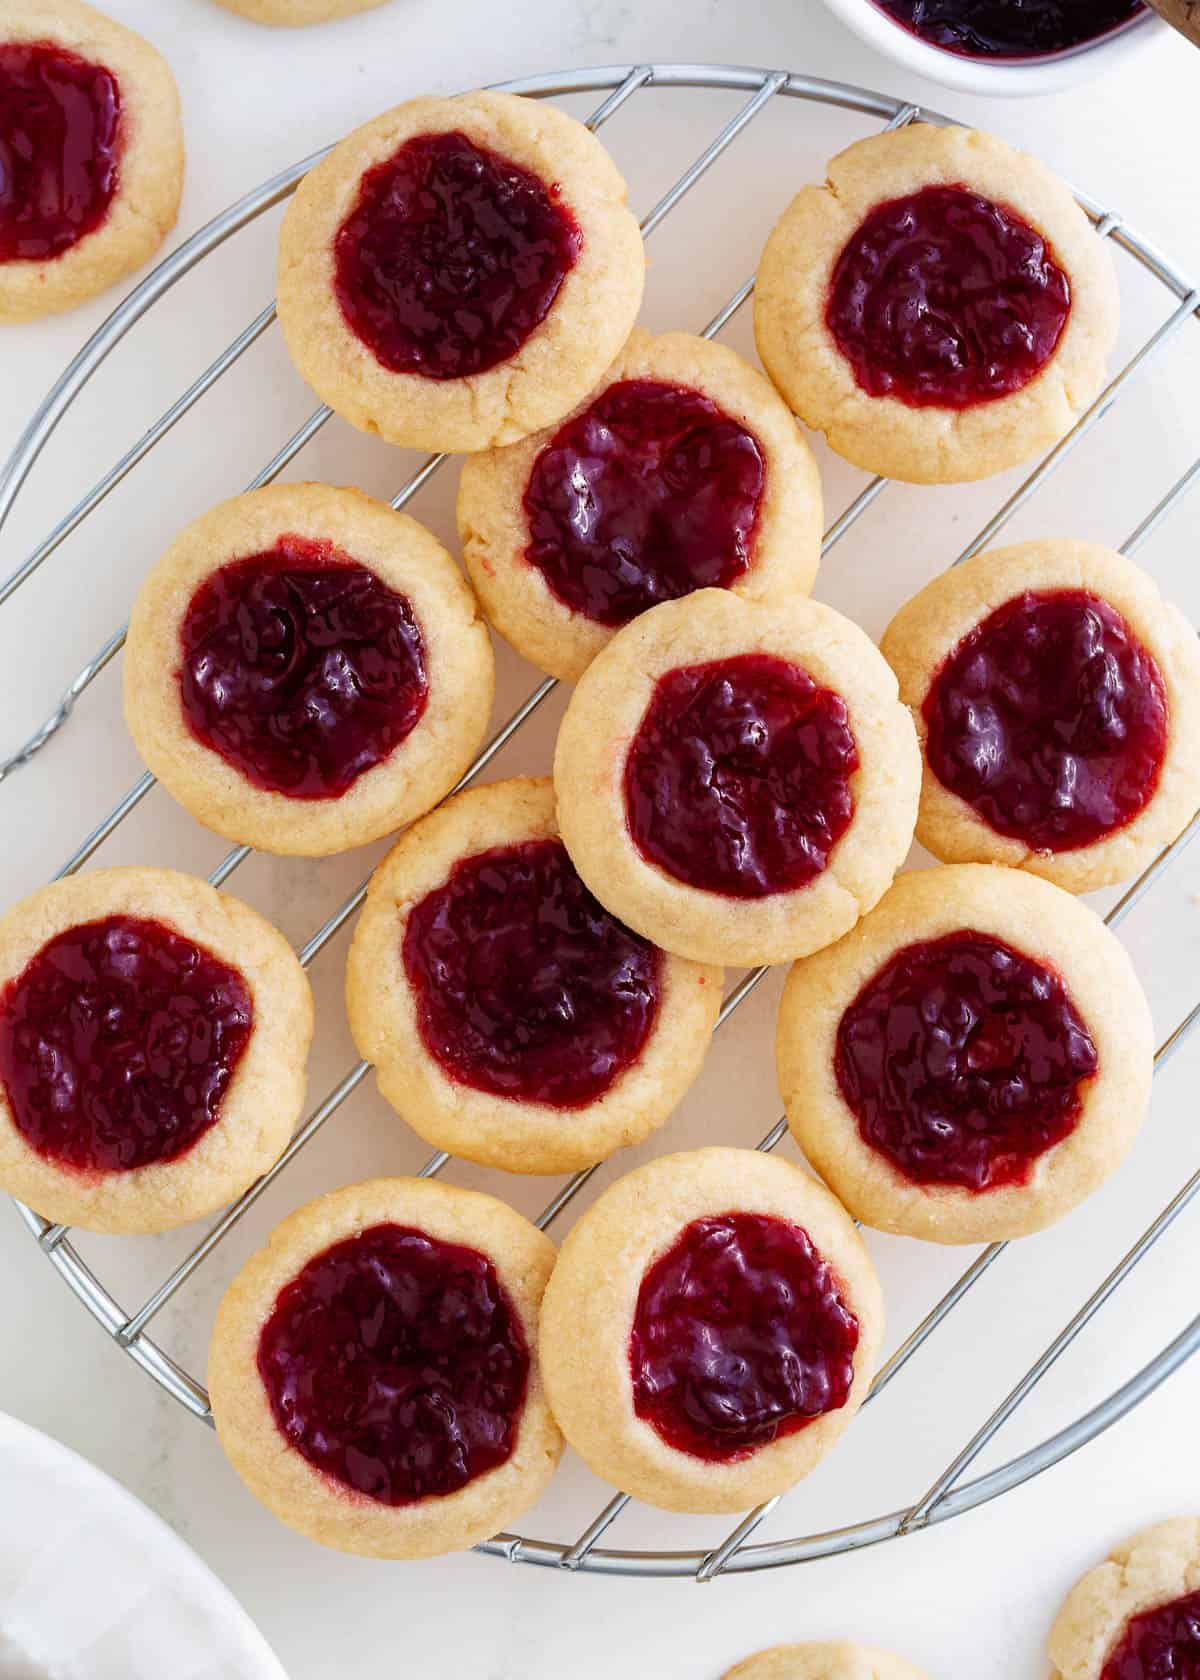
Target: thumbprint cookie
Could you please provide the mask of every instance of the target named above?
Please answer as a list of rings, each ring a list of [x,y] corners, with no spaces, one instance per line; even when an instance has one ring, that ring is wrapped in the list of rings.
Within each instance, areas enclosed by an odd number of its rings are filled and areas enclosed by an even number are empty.
[[[51,1220],[115,1234],[161,1231],[199,1217],[233,1199],[272,1165],[283,1151],[302,1109],[314,1011],[308,980],[284,937],[252,909],[195,878],[160,868],[116,868],[65,878],[33,894],[0,919],[0,1187]]]
[[[925,1673],[894,1654],[848,1641],[821,1641],[777,1646],[757,1653],[727,1672],[723,1680],[929,1680]]]
[[[476,455],[464,464],[458,499],[458,523],[466,567],[490,622],[530,661],[556,677],[575,680],[618,628],[649,608],[709,585],[751,596],[810,591],[818,567],[822,532],[822,495],[815,461],[791,413],[766,380],[729,348],[680,332],[653,337],[638,329],[595,391],[562,424],[503,449]]]
[[[792,1132],[804,1153],[853,1215],[872,1227],[949,1244],[1015,1238],[1054,1223],[1096,1189],[1118,1166],[1132,1145],[1148,1106],[1154,1064],[1150,1011],[1125,949],[1089,907],[1042,879],[985,865],[958,865],[904,874],[846,939],[793,967],[781,1002],[777,1046],[779,1079]]]
[[[910,848],[919,790],[920,762],[915,735],[889,667],[862,630],[827,606],[794,595],[756,601],[722,590],[707,589],[654,608],[619,631],[583,674],[566,713],[556,746],[555,779],[562,836],[580,874],[599,900],[645,937],[692,960],[744,965],[785,961],[838,939],[885,891]]]
[[[563,1447],[544,1395],[537,1350],[537,1312],[556,1254],[550,1238],[494,1197],[425,1180],[379,1179],[333,1191],[289,1216],[235,1278],[218,1311],[210,1349],[208,1376],[214,1423],[229,1460],[252,1492],[286,1525],[333,1549],[382,1558],[423,1558],[470,1547],[519,1518],[541,1496]]]
[[[1162,599],[1152,579],[1128,559],[1098,544],[1043,539],[982,553],[937,577],[899,611],[880,643],[914,716],[925,759],[917,838],[944,862],[983,861],[1019,867],[1080,893],[1135,875],[1185,827],[1200,806],[1200,640],[1180,612]]]
[[[283,27],[300,27],[348,17],[379,7],[386,0],[217,0],[225,9],[258,23]]]
[[[319,396],[352,425],[401,445],[465,453],[510,443],[561,418],[594,386],[628,337],[641,303],[645,259],[639,229],[625,202],[625,183],[604,148],[585,126],[546,102],[480,91],[452,98],[419,98],[400,106],[355,131],[308,174],[293,198],[281,229],[278,292],[279,317],[294,363]]]
[[[873,473],[926,484],[986,478],[1031,456],[1063,436],[1101,390],[1117,326],[1119,304],[1113,259],[1067,187],[1034,159],[977,130],[916,124],[857,142],[830,162],[826,184],[803,188],[784,213],[764,248],[755,294],[755,334],[763,365],[803,421],[823,433],[834,452]]]
[[[1191,1680],[1200,1670],[1200,1518],[1188,1517],[1168,1520],[1147,1528],[1114,1549],[1106,1560],[1088,1572],[1071,1590],[1053,1626],[1049,1642],[1053,1680]]]
[[[433,807],[464,773],[482,738],[491,708],[494,676],[491,642],[466,582],[446,551],[422,524],[355,490],[297,483],[260,489],[223,503],[188,526],[148,576],[133,608],[124,666],[125,712],[131,735],[148,766],[197,820],[227,838],[282,854],[323,855],[375,840]]]
[[[547,1392],[556,1419],[568,1442],[600,1477],[658,1507],[697,1513],[738,1511],[786,1490],[809,1472],[834,1444],[864,1399],[876,1366],[883,1325],[882,1293],[865,1247],[841,1205],[800,1167],[748,1149],[712,1148],[656,1159],[613,1184],[573,1228],[563,1245],[541,1309],[541,1348]]]
[[[667,1119],[699,1072],[721,1001],[722,972],[669,955],[623,925],[588,892],[559,837],[550,780],[515,779],[463,793],[412,827],[374,873],[351,949],[346,980],[350,1024],[360,1054],[374,1063],[381,1093],[414,1129],[434,1146],[480,1163],[532,1174],[574,1170],[642,1139]]]
[[[139,267],[158,249],[176,221],[183,181],[184,151],[177,87],[168,65],[148,42],[80,0],[0,0],[0,323],[25,321],[74,308]]]

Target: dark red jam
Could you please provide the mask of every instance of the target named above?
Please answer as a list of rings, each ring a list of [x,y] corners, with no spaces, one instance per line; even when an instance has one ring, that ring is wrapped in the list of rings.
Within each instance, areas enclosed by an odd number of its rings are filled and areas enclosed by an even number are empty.
[[[117,80],[108,70],[52,43],[0,43],[0,261],[54,259],[93,231],[104,221],[119,184],[121,101]]]
[[[1044,56],[1066,50],[1102,36],[1146,10],[1141,0],[874,0],[881,9],[909,31],[930,44],[966,57],[1020,59]]]
[[[181,1157],[217,1122],[224,1097],[249,1041],[255,1015],[250,992],[240,972],[159,921],[115,915],[68,929],[45,944],[0,996],[0,1074],[17,1129],[32,1149],[59,1165],[92,1174],[130,1170]]]
[[[728,587],[748,571],[765,484],[765,460],[757,438],[698,391],[650,380],[625,380],[610,386],[583,412],[563,426],[536,459],[523,500],[531,540],[525,554],[564,605],[604,625],[620,626],[650,607],[703,587]]]
[[[309,1464],[356,1493],[393,1507],[452,1493],[508,1460],[514,1446],[528,1383],[529,1353],[517,1315],[490,1259],[470,1248],[440,1241],[419,1230],[385,1222],[339,1242],[310,1260],[280,1292],[259,1337],[257,1365],[279,1432]]]
[[[231,562],[211,575],[193,595],[181,626],[181,698],[186,719],[195,736],[259,787],[303,800],[336,798],[399,746],[421,718],[429,697],[422,636],[408,599],[328,545],[285,534],[273,550]]]
[[[733,1462],[845,1405],[852,1383],[860,1326],[841,1298],[837,1279],[803,1230],[779,1218],[733,1212],[693,1221],[645,1273],[639,1292],[629,1346],[635,1410],[669,1446],[709,1461]]]
[[[335,237],[335,289],[346,323],[388,371],[444,380],[486,372],[516,353],[545,318],[583,246],[582,234],[554,188],[509,160],[475,144],[462,132],[416,136],[364,175],[357,203]]]
[[[1200,1680],[1200,1594],[1199,1590],[1132,1617],[1101,1673],[1100,1680]]]
[[[976,1192],[1027,1182],[1037,1158],[1072,1132],[1081,1111],[1081,1086],[1098,1071],[1097,1049],[1059,976],[1050,969],[991,936],[966,930],[904,948],[877,972],[843,1014],[837,1033],[834,1070],[843,1096],[858,1121],[860,1136],[914,1183],[959,1185]]]
[[[1024,592],[996,609],[957,645],[935,676],[923,704],[929,766],[943,786],[969,804],[994,830],[1038,850],[1060,851],[1085,846],[1132,821],[1156,790],[1167,743],[1168,713],[1164,683],[1156,662],[1109,603],[1085,591]]]
[[[860,762],[845,702],[798,667],[771,655],[747,654],[700,665],[676,668],[659,680],[628,753],[624,779],[626,814],[630,832],[643,857],[692,887],[738,898],[757,898],[802,887],[825,869],[833,848],[850,823],[854,807],[850,781]]]
[[[599,1098],[640,1055],[654,1025],[659,1005],[661,952],[608,914],[584,886],[559,839],[545,839],[487,851],[458,861],[445,884],[424,897],[409,913],[403,943],[404,969],[417,997],[418,1026],[427,1049],[451,1079],[494,1095],[570,1110]]]
[[[891,396],[913,407],[939,406],[960,409],[1011,395],[1034,378],[1054,353],[1071,307],[1070,284],[1043,237],[1013,211],[958,185],[932,186],[873,208],[846,244],[835,265],[826,306],[827,326],[853,369],[858,385],[872,397]]]

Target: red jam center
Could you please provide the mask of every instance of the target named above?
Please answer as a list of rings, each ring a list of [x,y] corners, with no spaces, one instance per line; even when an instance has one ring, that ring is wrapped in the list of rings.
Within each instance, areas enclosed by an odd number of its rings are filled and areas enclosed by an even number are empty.
[[[118,82],[108,70],[50,43],[0,43],[0,261],[44,261],[58,256],[102,224],[119,184],[121,101]]]
[[[257,1364],[279,1432],[310,1465],[357,1493],[392,1507],[450,1494],[507,1461],[513,1450],[528,1383],[529,1354],[518,1317],[490,1259],[473,1249],[440,1241],[419,1230],[385,1222],[337,1243],[309,1261],[281,1291],[259,1337]]]
[[[1131,1618],[1101,1673],[1100,1680],[1200,1680],[1200,1592],[1194,1592]]]
[[[416,995],[419,1030],[427,1050],[452,1079],[495,1095],[569,1110],[596,1100],[639,1058],[656,1020],[660,996],[661,952],[613,918],[587,891],[559,839],[546,839],[487,851],[457,862],[445,884],[426,896],[409,913],[403,943],[404,969]]]
[[[182,1156],[217,1122],[222,1101],[248,1044],[255,1016],[249,990],[240,972],[159,921],[115,915],[68,929],[45,944],[0,996],[0,1074],[17,1129],[31,1148],[58,1165],[91,1173],[131,1170]]]
[[[421,718],[428,699],[423,640],[408,599],[330,546],[294,536],[281,536],[274,550],[234,561],[212,574],[193,595],[181,626],[181,697],[185,718],[196,737],[259,787],[301,799],[335,799],[400,745]]]
[[[836,1040],[835,1072],[842,1095],[856,1117],[861,1137],[915,1184],[955,1184],[976,1192],[1027,1182],[1037,1158],[1072,1132],[1081,1111],[1080,1086],[1098,1071],[1097,1049],[1060,978],[1045,966],[990,936],[966,930],[904,948],[876,973],[841,1017]]]
[[[879,7],[912,33],[928,43],[963,56],[981,58],[1029,58],[1063,51],[1101,36],[1145,10],[1141,0],[901,0],[875,0]]]
[[[849,781],[860,763],[844,700],[794,665],[770,655],[750,654],[673,670],[659,680],[628,753],[624,779],[626,815],[630,833],[643,856],[689,886],[738,898],[757,898],[802,887],[826,868],[831,851],[852,820],[854,804]]]
[[[779,1218],[736,1212],[695,1220],[644,1274],[629,1342],[635,1411],[671,1447],[709,1461],[734,1461],[846,1404],[852,1383],[860,1326],[843,1302],[835,1276],[803,1230]]]
[[[531,541],[525,553],[558,598],[571,609],[607,626],[620,626],[648,608],[706,586],[727,587],[747,572],[765,484],[765,461],[757,438],[698,391],[650,380],[625,380],[609,386],[590,407],[563,426],[536,459],[523,500]]]
[[[335,237],[335,288],[346,323],[388,371],[444,380],[483,373],[514,355],[543,321],[583,246],[582,234],[566,208],[536,175],[456,132],[417,136],[364,175],[357,203]]]
[[[1091,844],[1134,819],[1155,793],[1167,744],[1168,713],[1165,689],[1157,664],[1114,608],[1084,590],[1021,594],[998,607],[959,643],[934,677],[923,705],[929,766],[943,786],[969,804],[994,830],[1038,850],[1062,851]]]
[[[1070,285],[1045,240],[1016,213],[961,186],[931,186],[873,208],[844,247],[835,266],[826,307],[827,326],[853,369],[858,385],[872,397],[891,396],[913,407],[941,406],[959,409],[1000,398],[1022,389],[1044,366],[1056,348],[1070,309]]]

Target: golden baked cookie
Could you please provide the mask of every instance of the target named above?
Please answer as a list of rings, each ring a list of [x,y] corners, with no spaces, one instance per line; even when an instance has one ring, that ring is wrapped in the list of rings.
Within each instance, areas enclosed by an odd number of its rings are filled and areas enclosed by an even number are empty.
[[[233,1466],[254,1494],[288,1527],[337,1550],[384,1558],[426,1558],[472,1546],[518,1519],[539,1497],[557,1465],[563,1443],[545,1400],[537,1350],[537,1310],[556,1255],[551,1239],[492,1196],[420,1179],[379,1179],[332,1191],[288,1216],[233,1280],[219,1308],[210,1345],[208,1381],[217,1434]]]
[[[454,1155],[521,1173],[574,1171],[644,1138],[666,1120],[699,1073],[721,1000],[722,972],[669,955],[619,924],[584,887],[558,837],[553,786],[549,780],[513,779],[463,793],[412,827],[377,868],[350,948],[346,1004],[359,1053],[374,1063],[381,1093],[422,1138]]]
[[[24,321],[71,309],[140,267],[159,248],[176,221],[183,181],[184,155],[178,91],[168,64],[147,41],[80,0],[0,0],[0,155],[4,160],[0,198],[0,324]]]
[[[987,861],[1018,867],[1082,893],[1138,874],[1183,829],[1200,806],[1200,643],[1193,628],[1135,563],[1096,543],[1045,538],[982,553],[937,577],[900,610],[880,642],[914,718],[925,758],[917,838],[944,861]]]
[[[728,347],[680,332],[654,336],[637,329],[597,388],[562,424],[506,448],[476,455],[464,463],[458,498],[458,524],[466,567],[490,622],[527,659],[558,678],[575,680],[620,626],[651,606],[709,585],[756,597],[811,590],[820,560],[823,499],[816,464],[793,416],[764,377]]]
[[[313,856],[346,850],[392,831],[435,805],[467,769],[485,732],[493,698],[494,664],[491,643],[468,586],[450,557],[425,526],[356,490],[288,483],[259,489],[226,501],[188,525],[149,574],[133,607],[124,662],[125,715],[135,743],[150,769],[199,822],[227,838],[277,853]]]
[[[581,123],[547,103],[492,91],[411,100],[356,130],[306,176],[289,205],[280,234],[278,314],[294,363],[319,396],[354,426],[405,446],[467,452],[508,444],[559,419],[597,382],[627,338],[641,304],[645,256],[636,220],[625,204],[625,184],[602,145]]]
[[[380,6],[387,0],[216,0],[225,9],[258,23],[284,27],[300,27],[348,17]]]
[[[1052,1628],[1049,1643],[1053,1680],[1185,1680],[1194,1673],[1200,1652],[1200,1518],[1182,1517],[1154,1524],[1113,1549],[1106,1561],[1089,1571],[1070,1592]]]
[[[576,867],[598,899],[645,937],[692,960],[744,965],[785,961],[838,939],[881,896],[910,849],[921,769],[914,732],[888,667],[862,630],[827,606],[794,595],[760,601],[708,588],[655,608],[619,631],[582,676],[560,728],[554,770],[561,831]]]
[[[284,937],[250,907],[193,877],[165,869],[130,867],[96,871],[59,880],[16,905],[0,921],[0,1187],[51,1220],[102,1232],[135,1233],[165,1230],[204,1215],[235,1198],[273,1164],[284,1149],[302,1110],[314,1010],[308,980]]]
[[[820,1641],[776,1646],[753,1655],[727,1672],[723,1680],[929,1680],[925,1673],[894,1654],[848,1641]]]
[[[636,1497],[662,1508],[700,1513],[735,1512],[780,1493],[805,1476],[834,1444],[862,1402],[875,1370],[883,1327],[883,1296],[866,1248],[841,1205],[801,1167],[752,1150],[710,1148],[656,1159],[614,1183],[578,1222],[563,1244],[541,1311],[541,1353],[549,1403],[566,1439],[598,1475]]]
[[[1125,1158],[1147,1109],[1153,1069],[1152,1024],[1146,998],[1123,946],[1090,908],[1047,882],[1013,871],[969,863],[902,874],[873,911],[839,943],[793,966],[782,999],[776,1040],[779,1080],[793,1134],[806,1156],[850,1212],[871,1227],[947,1243],[973,1243],[1018,1237],[1055,1222],[1096,1189]]]
[[[758,351],[769,374],[803,421],[824,433],[835,452],[868,471],[924,484],[980,479],[1025,460],[1063,436],[1099,393],[1116,333],[1119,304],[1113,259],[1064,184],[1036,160],[977,130],[916,124],[859,141],[831,160],[825,185],[804,187],[778,221],[764,250],[755,290],[754,318]]]

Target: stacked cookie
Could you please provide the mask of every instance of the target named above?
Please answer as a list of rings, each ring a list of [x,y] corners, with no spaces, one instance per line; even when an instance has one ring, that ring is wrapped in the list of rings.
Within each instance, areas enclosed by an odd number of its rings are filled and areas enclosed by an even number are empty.
[[[340,416],[393,443],[466,454],[457,506],[466,578],[429,530],[356,490],[289,484],[235,498],[190,524],[147,578],[133,612],[125,668],[125,714],[147,765],[196,819],[233,841],[295,856],[333,854],[407,827],[373,875],[348,959],[347,1004],[353,1037],[396,1113],[439,1150],[516,1173],[583,1171],[662,1128],[696,1079],[721,1009],[724,967],[792,963],[780,1010],[777,1065],[792,1134],[828,1189],[793,1162],[728,1147],[665,1156],[612,1183],[555,1253],[545,1235],[497,1199],[407,1178],[348,1186],[292,1214],[233,1284],[219,1315],[209,1370],[214,1418],[235,1467],[282,1520],[330,1545],[380,1556],[424,1556],[481,1540],[534,1503],[567,1440],[603,1478],[671,1510],[732,1512],[786,1490],[830,1450],[870,1391],[883,1337],[883,1294],[855,1222],[946,1243],[1015,1237],[1058,1219],[1104,1181],[1132,1145],[1147,1105],[1153,1054],[1148,1008],[1122,947],[1074,893],[1129,876],[1179,833],[1200,802],[1200,656],[1194,635],[1131,562],[1092,545],[1050,541],[979,555],[901,609],[878,649],[850,619],[812,600],[822,528],[820,476],[792,410],[859,466],[927,483],[995,473],[1060,438],[1099,390],[1117,311],[1110,262],[1069,193],[1038,165],[982,134],[917,126],[852,147],[788,208],[767,245],[754,309],[765,378],[729,350],[686,334],[637,331],[645,258],[618,169],[589,130],[549,106],[484,92],[399,106],[338,145],[297,190],[280,235],[279,316],[296,367]],[[312,1006],[297,959],[252,912],[186,878],[146,870],[88,875],[35,896],[0,925],[0,1181],[52,1217],[107,1229],[160,1229],[226,1201],[279,1157],[298,1115]],[[493,703],[493,653],[484,619],[543,671],[574,683],[549,775],[464,791]],[[745,1673],[909,1673],[850,1646],[767,1654]],[[915,835],[946,865],[899,876]]]

